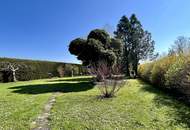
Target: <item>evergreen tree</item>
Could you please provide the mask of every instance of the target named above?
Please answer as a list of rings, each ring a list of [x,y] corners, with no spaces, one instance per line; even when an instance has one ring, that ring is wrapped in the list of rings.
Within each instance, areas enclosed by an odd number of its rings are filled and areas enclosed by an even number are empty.
[[[123,54],[122,58],[123,60],[122,59],[123,68],[127,76],[128,74],[129,76],[129,59],[128,61],[129,55],[131,44],[130,39],[131,27],[129,19],[125,16],[121,16],[123,17],[121,18],[118,25],[117,26],[117,31],[114,32],[116,38],[121,39],[124,44],[123,49]]]
[[[124,65],[126,72],[127,75],[129,75],[129,66],[131,63],[133,71],[137,74],[137,68],[140,60],[151,58],[154,54],[153,55],[154,50],[154,46],[155,42],[152,40],[151,33],[148,33],[150,32],[144,30],[140,22],[135,15],[133,13],[129,19],[125,16],[123,16],[120,20],[118,26],[117,24],[117,29],[114,34],[116,35],[116,38],[120,38],[123,41],[124,45],[124,53],[123,57]]]

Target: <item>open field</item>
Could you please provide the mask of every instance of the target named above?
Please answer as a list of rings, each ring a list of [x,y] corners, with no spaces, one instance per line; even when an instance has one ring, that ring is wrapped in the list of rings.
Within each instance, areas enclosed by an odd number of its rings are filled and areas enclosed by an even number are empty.
[[[89,82],[90,78],[88,77],[77,77],[75,78],[62,78],[37,80],[25,82],[21,82],[0,84],[0,130],[27,130],[33,127],[32,123],[43,110],[44,106],[53,93],[60,92],[60,95],[56,97],[56,101],[52,108],[50,117],[49,118],[50,127],[54,130],[83,130],[87,129],[110,130],[120,129],[141,130],[177,130],[190,129],[190,108],[182,103],[177,101],[159,90],[138,80],[128,80],[128,82],[114,98],[108,99],[102,99],[98,98],[99,92],[97,88]]]

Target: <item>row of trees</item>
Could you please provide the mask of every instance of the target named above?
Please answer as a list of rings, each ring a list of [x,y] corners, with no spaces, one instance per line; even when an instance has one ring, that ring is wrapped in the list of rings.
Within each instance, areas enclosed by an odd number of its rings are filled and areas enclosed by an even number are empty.
[[[89,66],[98,67],[98,63],[101,61],[105,61],[109,66],[109,67],[113,67],[114,65],[121,66],[122,70],[126,75],[130,75],[130,67],[132,68],[131,69],[134,73],[136,76],[138,65],[140,60],[147,59],[151,59],[155,57],[154,50],[154,46],[155,42],[152,40],[151,33],[143,29],[143,27],[140,22],[135,15],[133,13],[129,19],[127,16],[123,16],[119,21],[116,31],[114,33],[114,37],[111,37],[105,30],[99,29],[92,30],[87,37],[87,39],[83,39],[79,38],[75,39],[70,43],[69,48],[70,53],[77,56],[77,58],[83,62],[83,65]]]

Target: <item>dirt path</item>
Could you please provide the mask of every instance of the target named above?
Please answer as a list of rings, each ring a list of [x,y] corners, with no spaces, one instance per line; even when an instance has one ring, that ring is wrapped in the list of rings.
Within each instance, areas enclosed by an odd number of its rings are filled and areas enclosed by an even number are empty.
[[[50,98],[45,106],[43,111],[42,112],[37,118],[33,123],[32,121],[32,126],[36,126],[31,130],[50,130],[50,128],[48,122],[49,124],[49,118],[51,110],[56,101],[56,97],[61,93],[53,93],[53,94]]]

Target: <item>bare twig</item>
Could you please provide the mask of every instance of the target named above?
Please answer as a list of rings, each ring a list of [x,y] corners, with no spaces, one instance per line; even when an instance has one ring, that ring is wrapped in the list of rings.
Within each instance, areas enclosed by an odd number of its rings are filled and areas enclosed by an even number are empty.
[[[116,66],[109,66],[106,62],[102,61],[97,64],[99,65],[94,65],[90,67],[90,74],[94,76],[96,76],[96,81],[101,82],[99,83],[98,84],[98,88],[100,89],[100,93],[101,91],[103,97],[112,97],[119,91],[122,86],[124,86],[124,82],[123,78],[124,76],[122,75],[120,66],[114,65]]]

